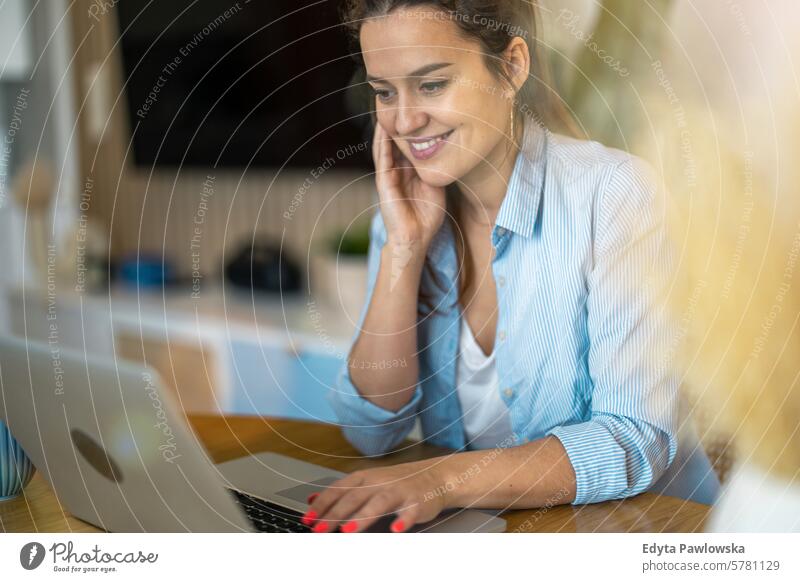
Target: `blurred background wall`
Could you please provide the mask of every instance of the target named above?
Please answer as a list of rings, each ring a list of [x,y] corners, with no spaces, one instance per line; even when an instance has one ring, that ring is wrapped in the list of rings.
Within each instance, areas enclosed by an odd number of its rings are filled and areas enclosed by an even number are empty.
[[[43,291],[41,255],[26,237],[37,229],[36,208],[44,209],[44,226],[64,273],[59,290],[75,289],[73,254],[88,229],[100,254],[117,261],[132,255],[150,255],[173,266],[175,278],[186,284],[196,271],[203,279],[202,303],[189,298],[184,289],[162,296],[135,296],[116,285],[93,294],[59,293],[60,321],[86,321],[83,310],[93,305],[99,346],[128,357],[154,361],[178,389],[203,393],[198,406],[208,408],[215,385],[226,395],[224,407],[267,413],[289,409],[277,398],[307,385],[315,388],[299,398],[308,417],[352,332],[352,317],[363,299],[363,241],[356,237],[346,246],[360,249],[346,268],[312,267],[314,259],[336,256],[338,235],[369,215],[376,198],[368,170],[337,163],[317,177],[312,162],[278,168],[137,163],[135,103],[123,31],[136,20],[129,12],[147,3],[91,0],[6,0],[0,7],[0,118],[11,142],[0,160],[0,246],[6,253],[0,283],[17,300],[0,304],[0,328],[14,327],[32,303],[20,300],[19,287]],[[721,474],[727,472],[735,440],[739,458],[788,479],[798,460],[796,285],[793,265],[798,219],[799,82],[798,73],[800,5],[794,0],[648,0],[542,0],[543,31],[558,90],[587,137],[646,156],[660,172],[675,204],[673,227],[680,252],[680,274],[670,300],[682,324],[675,364],[684,366],[692,411]],[[277,241],[315,282],[310,298],[300,292],[289,309],[283,299],[249,296],[235,300],[218,289],[225,261],[237,250],[255,240]],[[190,44],[221,42],[239,34],[234,27],[225,38],[212,13],[191,23],[195,36],[144,61],[150,65]],[[242,22],[269,22],[269,12],[284,4],[263,3]],[[205,75],[197,51],[184,62],[181,74]],[[301,103],[308,97],[294,90],[283,105]],[[238,4],[206,3],[239,13]],[[300,49],[291,55],[300,62],[306,55]],[[161,126],[148,129],[158,139]],[[309,13],[307,25],[319,26]],[[164,20],[164,34],[174,27]]]

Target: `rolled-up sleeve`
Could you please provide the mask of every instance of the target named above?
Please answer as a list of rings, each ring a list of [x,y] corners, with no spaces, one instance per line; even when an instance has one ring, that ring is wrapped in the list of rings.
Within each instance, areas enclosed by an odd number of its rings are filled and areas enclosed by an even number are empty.
[[[421,388],[417,385],[411,400],[398,411],[391,411],[383,408],[364,398],[352,382],[348,358],[343,364],[337,376],[334,389],[329,391],[328,398],[343,432],[348,441],[364,455],[380,455],[387,452],[405,438],[412,429],[422,395]],[[380,256],[381,250],[386,241],[386,234],[380,212],[376,212],[371,220],[366,300],[360,314],[356,331],[351,343],[351,350],[361,331],[373,293],[380,265]]]
[[[575,470],[577,489],[574,505],[632,496],[647,490],[668,468],[677,453],[677,414],[679,378],[670,362],[677,329],[663,305],[664,293],[669,283],[674,256],[666,233],[665,192],[648,163],[632,157],[620,163],[612,170],[606,185],[597,195],[593,221],[594,235],[593,263],[588,277],[587,326],[589,343],[588,364],[593,386],[591,396],[591,417],[585,422],[556,427],[547,432],[560,439]]]

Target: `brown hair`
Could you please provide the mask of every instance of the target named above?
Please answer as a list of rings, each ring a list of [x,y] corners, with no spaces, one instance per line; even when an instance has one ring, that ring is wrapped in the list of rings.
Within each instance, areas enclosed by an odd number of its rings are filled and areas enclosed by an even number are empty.
[[[515,118],[519,126],[524,116],[529,116],[537,123],[549,129],[572,135],[580,134],[571,116],[554,89],[548,64],[537,30],[539,23],[538,5],[532,0],[346,0],[342,15],[344,25],[351,32],[351,39],[358,48],[360,28],[367,19],[384,16],[400,8],[432,8],[448,15],[465,38],[476,41],[480,44],[487,68],[497,77],[512,86],[501,56],[514,37],[521,36],[528,46],[532,73],[514,97],[513,104],[519,114]],[[446,205],[455,236],[460,278],[459,287],[459,299],[465,295],[473,267],[466,252],[464,236],[460,236],[459,223],[462,211],[461,196],[456,185],[450,185],[447,189]],[[431,297],[420,287],[419,306],[435,312]],[[354,54],[363,67],[363,58],[357,47]],[[437,279],[427,263],[426,268],[432,279]],[[375,123],[373,100],[369,106]],[[520,135],[518,126],[514,134]]]

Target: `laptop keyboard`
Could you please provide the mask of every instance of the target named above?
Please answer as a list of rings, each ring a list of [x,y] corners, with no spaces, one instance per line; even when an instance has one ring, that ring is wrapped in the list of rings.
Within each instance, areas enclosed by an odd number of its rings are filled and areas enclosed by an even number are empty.
[[[235,500],[259,532],[280,533],[310,533],[310,528],[301,522],[301,513],[233,489],[228,489],[233,495]]]

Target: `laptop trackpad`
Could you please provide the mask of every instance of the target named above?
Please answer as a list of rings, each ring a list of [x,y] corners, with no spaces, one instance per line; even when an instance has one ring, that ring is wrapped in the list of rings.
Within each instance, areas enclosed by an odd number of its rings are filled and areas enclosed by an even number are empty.
[[[313,481],[275,492],[275,495],[279,495],[287,498],[291,500],[306,503],[309,496],[313,493],[319,492],[340,478],[331,476]]]

